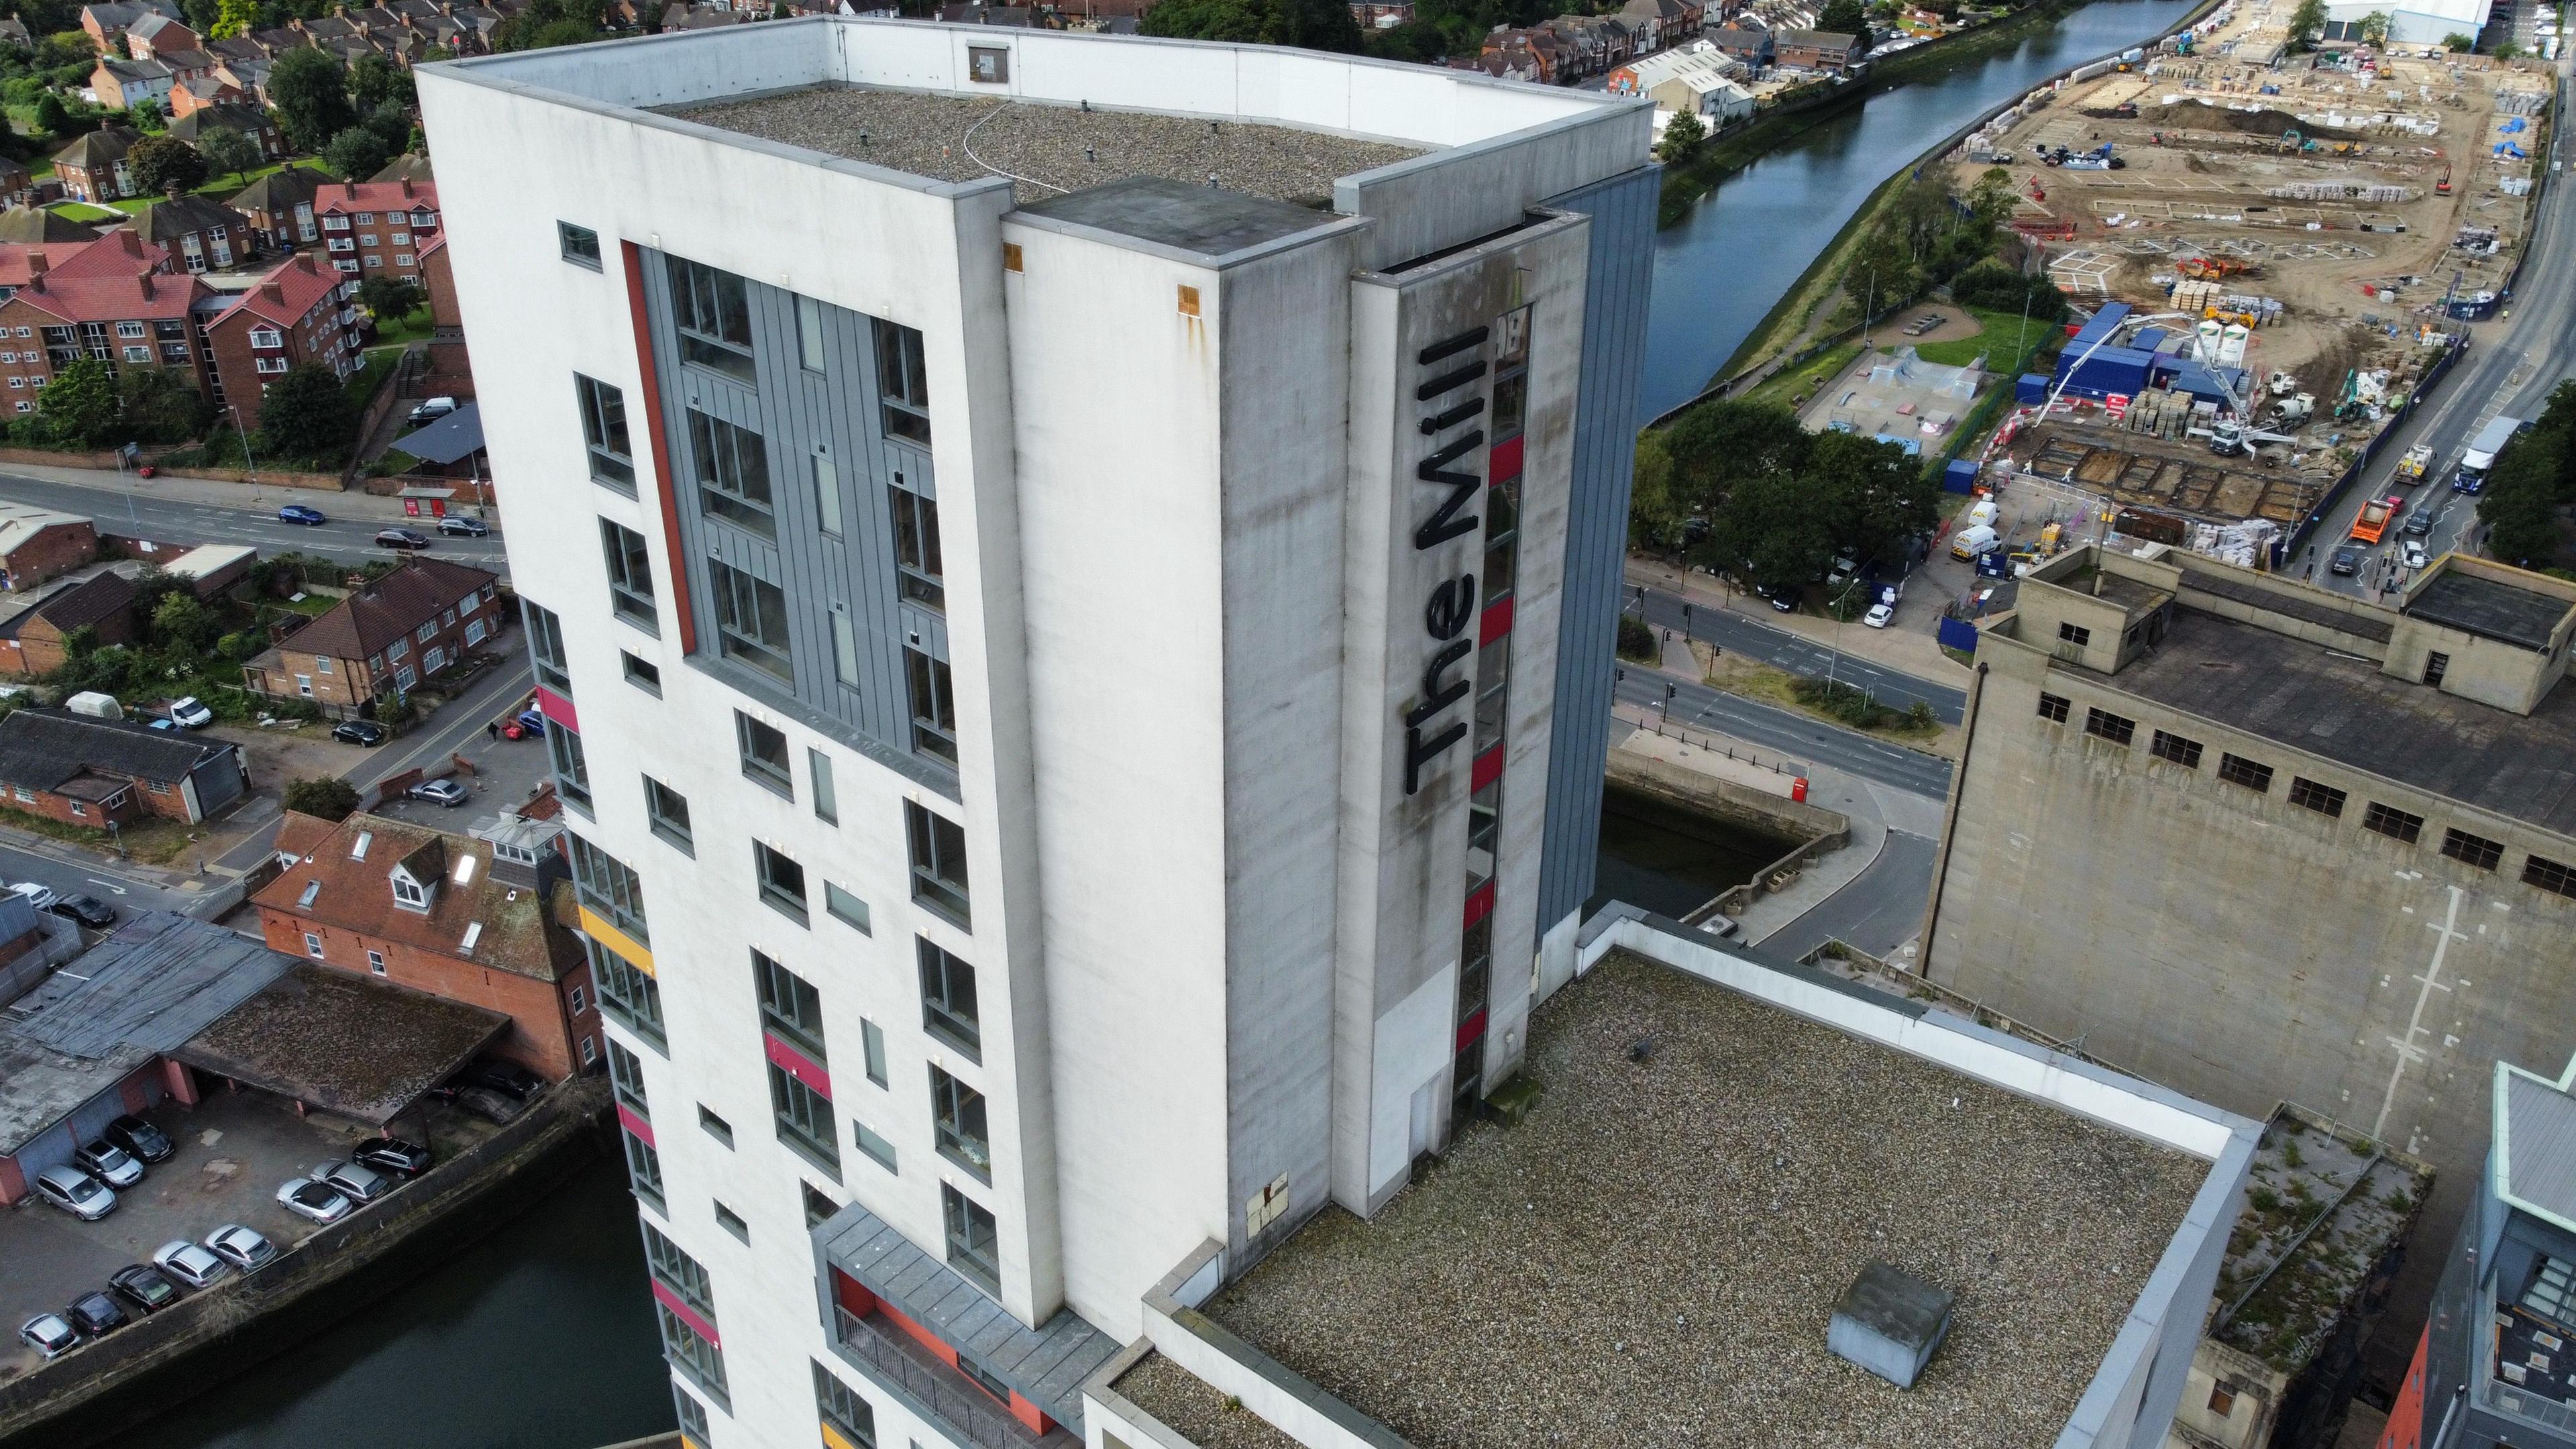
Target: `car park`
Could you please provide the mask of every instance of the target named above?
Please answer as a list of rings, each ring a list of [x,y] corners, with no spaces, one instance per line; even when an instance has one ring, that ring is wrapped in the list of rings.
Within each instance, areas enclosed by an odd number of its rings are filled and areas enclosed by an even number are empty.
[[[112,906],[92,896],[75,895],[57,899],[48,909],[54,914],[70,918],[95,929],[104,930],[111,928],[117,920],[116,911]]]
[[[110,1287],[116,1295],[146,1314],[156,1312],[177,1302],[181,1295],[177,1284],[154,1267],[137,1264],[120,1269],[110,1277]]]
[[[482,1087],[501,1092],[519,1101],[525,1101],[543,1088],[544,1079],[525,1067],[490,1056],[478,1056],[452,1079],[459,1087]]]
[[[40,1313],[24,1322],[18,1332],[19,1338],[43,1358],[50,1360],[79,1345],[80,1336],[69,1321],[59,1313]]]
[[[213,712],[195,696],[184,696],[172,701],[167,712],[168,718],[184,729],[199,729],[214,722]]]
[[[225,1261],[203,1246],[181,1238],[165,1244],[153,1254],[153,1264],[166,1276],[192,1289],[203,1290],[232,1271]]]
[[[96,1221],[113,1212],[118,1202],[113,1191],[77,1168],[59,1164],[39,1172],[34,1183],[36,1194],[54,1206],[86,1221]]]
[[[174,1154],[175,1146],[169,1137],[148,1121],[130,1114],[114,1118],[102,1132],[103,1137],[148,1164],[156,1164],[166,1160]]]
[[[276,1194],[277,1203],[288,1210],[318,1223],[329,1224],[346,1216],[352,1209],[352,1202],[335,1188],[308,1177],[299,1177],[281,1185]]]
[[[409,411],[407,417],[410,425],[417,426],[436,421],[458,411],[459,403],[455,397],[442,395],[424,400]]]
[[[121,1189],[131,1188],[142,1180],[144,1173],[143,1165],[123,1149],[100,1138],[78,1147],[73,1154],[73,1162],[76,1167],[112,1188]]]
[[[2329,566],[2332,573],[2339,576],[2351,576],[2358,573],[2362,560],[2359,551],[2348,547],[2339,547],[2333,553]]]
[[[351,1151],[352,1160],[376,1171],[407,1179],[426,1171],[433,1163],[428,1147],[398,1138],[374,1138],[360,1144]]]
[[[37,882],[30,881],[13,885],[9,888],[11,892],[26,898],[32,906],[41,911],[50,909],[58,898],[57,892]]]
[[[84,1339],[95,1339],[124,1326],[132,1320],[106,1292],[90,1292],[76,1299],[67,1307],[63,1315]]]
[[[481,537],[489,535],[488,525],[481,520],[463,516],[447,516],[440,519],[438,530],[441,534],[457,536]]]
[[[382,744],[391,734],[384,726],[368,720],[347,720],[339,723],[331,731],[332,738],[339,741],[370,747]]]
[[[449,808],[465,805],[470,793],[452,778],[443,777],[422,781],[407,788],[404,792],[405,798],[430,802]]]
[[[395,1184],[392,1180],[368,1167],[353,1161],[333,1161],[317,1167],[312,1174],[312,1180],[330,1187],[360,1206],[373,1202],[391,1190]]]
[[[373,543],[379,547],[409,551],[425,550],[431,547],[431,541],[426,537],[409,529],[389,528],[375,533]]]
[[[280,521],[305,526],[320,526],[328,523],[328,518],[319,510],[304,504],[289,504],[280,508],[277,516]]]
[[[496,1125],[507,1125],[524,1111],[517,1100],[489,1088],[469,1086],[455,1091],[452,1100],[459,1109]]]
[[[205,1239],[204,1246],[231,1267],[244,1273],[255,1271],[276,1259],[278,1251],[272,1242],[257,1230],[238,1224],[227,1224],[217,1229]]]

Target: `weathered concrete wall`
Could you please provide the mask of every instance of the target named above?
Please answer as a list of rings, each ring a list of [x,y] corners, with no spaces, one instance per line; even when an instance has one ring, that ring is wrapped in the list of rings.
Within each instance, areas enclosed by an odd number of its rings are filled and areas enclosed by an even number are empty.
[[[1767,789],[1622,748],[1609,752],[1607,779],[1611,786],[1631,790],[1683,811],[1804,841],[1821,835],[1846,833],[1849,821],[1840,813],[1781,797]]]

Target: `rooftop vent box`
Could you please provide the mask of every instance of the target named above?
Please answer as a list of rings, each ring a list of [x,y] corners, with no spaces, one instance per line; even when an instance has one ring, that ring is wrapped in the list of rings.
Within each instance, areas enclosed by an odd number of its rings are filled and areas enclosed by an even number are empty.
[[[1836,1355],[1902,1388],[1911,1388],[1949,1330],[1954,1295],[1883,1262],[1868,1262],[1835,1308],[1828,1326],[1828,1348]]]

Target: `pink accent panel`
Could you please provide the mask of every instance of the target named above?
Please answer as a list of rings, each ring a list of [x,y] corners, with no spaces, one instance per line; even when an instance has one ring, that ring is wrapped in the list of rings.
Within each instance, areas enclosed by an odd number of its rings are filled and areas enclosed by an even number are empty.
[[[652,1127],[648,1120],[621,1102],[617,1104],[617,1111],[621,1123],[627,1131],[648,1145],[658,1148]]]
[[[571,700],[543,686],[538,686],[534,692],[541,715],[550,723],[559,723],[577,733],[581,730],[576,709]]]
[[[828,1072],[819,1064],[809,1059],[774,1033],[764,1032],[765,1051],[768,1060],[828,1100],[832,1094]]]
[[[721,1341],[716,1327],[657,1278],[651,1281],[652,1290],[658,1301],[687,1323],[711,1344],[721,1349]]]

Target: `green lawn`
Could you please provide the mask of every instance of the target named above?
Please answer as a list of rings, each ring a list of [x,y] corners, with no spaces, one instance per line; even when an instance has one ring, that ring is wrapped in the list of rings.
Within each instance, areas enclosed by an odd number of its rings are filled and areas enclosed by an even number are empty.
[[[2010,377],[2019,375],[2032,352],[2055,335],[2063,335],[2059,325],[2034,319],[2025,322],[2018,312],[2005,313],[1978,308],[1966,308],[1984,329],[1979,334],[1961,339],[1917,345],[1918,355],[1925,361],[1948,366],[1967,365],[1981,356],[1987,357],[1986,371]],[[1892,353],[1903,342],[1881,349]]]
[[[1833,347],[1797,367],[1784,369],[1747,394],[1748,399],[1792,407],[1836,376],[1860,353],[1861,342],[1854,340]]]
[[[429,309],[424,307],[390,324],[378,318],[377,345],[398,347],[430,338],[436,328]]]
[[[56,202],[48,209],[57,215],[72,221],[87,223],[121,221],[124,213],[73,201]]]

